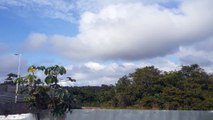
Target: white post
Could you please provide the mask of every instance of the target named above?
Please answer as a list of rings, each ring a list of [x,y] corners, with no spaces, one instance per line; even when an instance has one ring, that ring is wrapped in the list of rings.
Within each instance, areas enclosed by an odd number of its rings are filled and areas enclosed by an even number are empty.
[[[21,54],[14,54],[18,56],[18,70],[17,77],[19,78],[20,77],[20,73],[21,61]],[[15,99],[15,103],[17,103],[18,95],[17,97],[18,90],[18,86],[19,88],[18,83],[16,83],[16,89],[15,93],[16,91]]]

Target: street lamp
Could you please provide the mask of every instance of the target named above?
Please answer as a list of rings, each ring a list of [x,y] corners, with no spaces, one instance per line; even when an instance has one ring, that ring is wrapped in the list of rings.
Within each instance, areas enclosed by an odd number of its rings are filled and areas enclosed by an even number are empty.
[[[20,73],[21,61],[21,54],[16,54],[14,55],[18,56],[18,70],[17,77],[19,78],[20,77]],[[16,85],[16,89],[15,93],[16,91],[15,99],[15,103],[17,103],[18,95],[17,97],[18,90],[18,86],[19,88],[18,83],[17,81]]]

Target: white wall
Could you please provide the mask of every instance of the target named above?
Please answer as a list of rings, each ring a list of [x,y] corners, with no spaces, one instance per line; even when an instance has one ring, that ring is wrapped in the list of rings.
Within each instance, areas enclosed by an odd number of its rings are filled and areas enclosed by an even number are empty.
[[[97,109],[93,110],[89,109],[91,110],[73,110],[72,114],[69,113],[67,114],[65,119],[68,120],[213,120],[213,112],[209,111],[170,111],[146,110],[145,111],[141,110],[115,110]],[[23,120],[36,120],[35,116],[31,114],[24,114],[20,115],[10,115],[6,117],[4,116],[0,116],[0,120],[18,120],[16,119]],[[42,120],[52,120],[53,118],[48,115],[47,115],[43,117]]]

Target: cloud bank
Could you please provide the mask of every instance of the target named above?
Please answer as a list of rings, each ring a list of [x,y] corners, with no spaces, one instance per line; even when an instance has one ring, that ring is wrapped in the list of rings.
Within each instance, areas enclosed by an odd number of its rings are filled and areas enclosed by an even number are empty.
[[[156,4],[151,4],[133,3],[110,5],[104,7],[97,12],[89,12],[89,11],[82,13],[79,25],[79,34],[73,37],[57,35],[50,36],[49,38],[52,45],[52,51],[68,58],[80,60],[135,60],[148,59],[163,56],[177,52],[180,46],[186,46],[202,41],[206,41],[213,36],[213,22],[213,16],[211,4],[213,1],[209,0],[205,0],[201,1],[197,0],[188,0],[183,2],[176,8],[166,8]]]
[[[98,86],[102,84],[108,84],[106,85],[114,84],[118,81],[117,80],[123,76],[128,74],[134,72],[135,69],[141,67],[149,66],[153,65],[161,70],[168,71],[178,69],[178,65],[177,65],[171,61],[165,59],[159,58],[157,63],[153,63],[149,61],[146,61],[138,63],[129,62],[119,63],[114,62],[112,63],[104,64],[106,63],[92,62],[87,62],[79,65],[75,65],[67,66],[66,67],[68,70],[68,75],[73,76],[71,77],[77,80],[77,82],[73,84],[75,85],[82,86],[93,85]]]

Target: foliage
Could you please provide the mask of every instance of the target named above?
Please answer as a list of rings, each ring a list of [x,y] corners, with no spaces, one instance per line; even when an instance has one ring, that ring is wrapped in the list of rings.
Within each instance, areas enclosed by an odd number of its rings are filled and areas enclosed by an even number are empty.
[[[110,85],[111,86],[103,85],[101,86],[91,86],[73,87],[65,88],[67,89],[73,94],[78,101],[79,104],[81,104],[81,106],[98,107],[102,106],[106,107],[110,106],[111,99],[112,99],[115,93],[114,88],[114,86]]]
[[[136,69],[136,71],[128,76],[125,76],[126,82],[122,82],[124,79],[120,79],[116,85],[117,93],[114,97],[120,97],[120,93],[125,95],[126,99],[118,98],[117,101],[121,101],[126,102],[127,98],[131,104],[125,104],[128,106],[134,105],[141,106],[141,108],[156,109],[171,109],[176,110],[176,109],[199,110],[211,110],[213,109],[211,101],[213,97],[213,92],[212,88],[213,82],[211,76],[209,75],[201,68],[196,64],[188,66],[183,66],[179,71],[163,72],[152,66],[151,67],[147,67]],[[123,87],[123,91],[119,89]]]
[[[152,109],[187,110],[213,110],[213,74],[208,74],[201,68],[196,64],[192,64],[194,65],[184,66],[179,70],[167,72],[161,71],[156,68],[152,66],[141,68],[136,69],[135,72],[129,74],[124,76],[119,79],[115,86],[111,86],[91,87],[79,87],[71,88],[76,92],[74,93],[80,101],[79,102],[84,106],[108,107],[123,108],[129,108]]]
[[[26,76],[22,77],[16,79],[16,83],[23,84],[24,86],[19,92],[19,94],[23,94],[26,95],[26,101],[29,105],[30,109],[37,113],[41,111],[42,110],[49,110],[53,113],[52,114],[57,116],[59,115],[63,115],[65,112],[70,111],[75,106],[76,102],[72,94],[67,90],[62,87],[59,83],[60,79],[57,77],[66,74],[66,69],[62,66],[54,65],[56,66],[47,67],[41,66],[35,67],[37,66],[32,66],[28,68],[28,73]],[[44,80],[42,80],[36,76],[36,73],[44,73]],[[72,80],[70,76],[68,80],[73,81],[73,78]]]
[[[13,82],[16,78],[17,80],[18,75],[13,73],[9,73],[8,75],[7,73],[7,78],[5,79],[4,84],[15,85],[15,83]]]

